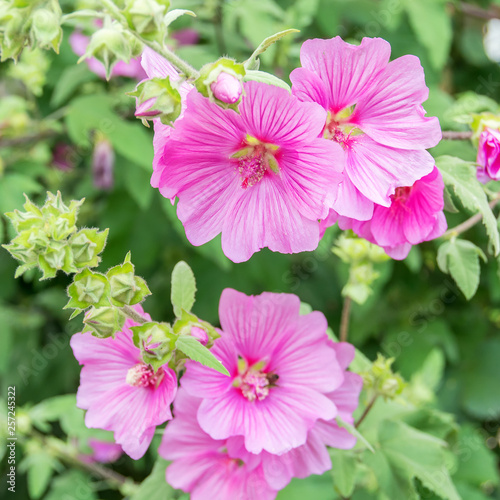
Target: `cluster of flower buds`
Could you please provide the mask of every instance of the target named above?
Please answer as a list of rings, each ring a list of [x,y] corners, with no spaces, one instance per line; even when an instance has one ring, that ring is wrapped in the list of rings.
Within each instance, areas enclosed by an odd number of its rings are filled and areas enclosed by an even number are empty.
[[[332,251],[335,254],[344,262],[350,265],[349,278],[342,291],[343,295],[349,297],[356,302],[361,304],[364,303],[372,292],[371,284],[379,277],[379,273],[374,269],[374,264],[380,263],[391,259],[382,248],[356,236],[352,231],[344,231],[336,241]]]
[[[61,24],[62,12],[58,0],[35,0],[23,2],[18,2],[11,0],[0,5],[0,42],[1,62],[10,58],[17,60],[25,46],[52,49],[58,53],[63,34]]]
[[[68,206],[64,204],[58,191],[57,196],[49,192],[45,204],[40,208],[35,205],[27,198],[24,207],[24,213],[18,210],[5,214],[11,221],[17,234],[10,244],[4,245],[14,258],[22,262],[16,271],[16,277],[21,275],[26,271],[38,266],[43,272],[42,280],[54,277],[59,269],[67,273],[79,272],[83,268],[97,266],[100,260],[99,254],[104,248],[108,232],[107,230],[100,232],[96,229],[85,229],[77,230],[76,223],[79,208],[84,200],[72,201]]]
[[[394,361],[394,358],[386,358],[379,353],[377,358],[373,363],[370,370],[359,374],[363,377],[364,387],[368,392],[372,392],[373,394],[382,396],[386,399],[393,399],[401,394],[406,386],[406,384],[401,375],[392,371],[391,367]]]

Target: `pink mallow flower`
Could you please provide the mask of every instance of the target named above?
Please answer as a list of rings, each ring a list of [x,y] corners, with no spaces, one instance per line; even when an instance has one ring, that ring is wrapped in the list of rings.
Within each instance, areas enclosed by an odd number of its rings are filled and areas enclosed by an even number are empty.
[[[213,498],[220,500],[274,500],[278,491],[269,486],[264,476],[263,466],[260,462],[260,457],[239,449],[237,455],[231,455],[227,441],[214,439],[201,429],[196,416],[202,400],[189,395],[182,387],[176,397],[174,409],[175,418],[168,424],[158,451],[162,457],[173,462],[167,467],[166,480],[173,487],[191,493],[190,500],[205,500]]]
[[[483,183],[486,183],[492,180],[496,181],[500,180],[500,130],[496,130],[487,128],[480,134],[477,158],[478,167],[477,172],[478,180]]]
[[[338,217],[339,227],[344,230],[351,229],[359,236],[382,247],[389,256],[400,261],[407,257],[412,245],[440,237],[447,230],[447,222],[443,212],[444,202],[443,198],[444,186],[441,174],[435,166],[433,171],[409,187],[397,187],[395,194],[391,196],[391,205],[387,207],[376,205],[374,211],[372,219],[368,221],[359,221],[342,216]],[[336,217],[332,214],[322,225],[327,226],[335,223]]]
[[[371,219],[375,203],[389,208],[397,187],[410,186],[417,180],[433,171],[434,160],[425,149],[435,146],[442,137],[438,119],[426,117],[422,104],[428,96],[423,70],[417,57],[408,54],[389,63],[390,44],[381,38],[364,38],[359,46],[350,45],[337,37],[329,40],[314,39],[306,41],[301,48],[301,67],[291,72],[292,92],[302,101],[319,103],[329,114],[323,122],[323,136],[344,147],[346,160],[344,176],[334,208],[339,214],[361,220]]]
[[[200,427],[214,439],[226,439],[233,436],[243,436],[245,449],[256,454],[265,451],[275,454],[281,454],[306,443],[308,433],[320,418],[327,421],[337,417],[338,409],[328,395],[342,385],[344,378],[342,368],[326,333],[327,323],[323,314],[316,312],[299,316],[300,300],[296,295],[267,293],[253,297],[227,288],[221,295],[219,314],[222,327],[221,337],[215,341],[212,352],[230,372],[229,377],[189,361],[181,384],[189,394],[203,399],[197,414]]]
[[[176,397],[174,410],[175,418],[168,425],[158,452],[164,458],[173,462],[167,469],[166,477],[168,482],[175,487],[191,493],[193,500],[211,498],[210,492],[217,491],[219,500],[230,500],[237,498],[241,500],[274,499],[277,491],[285,487],[293,477],[303,478],[313,474],[322,474],[330,469],[332,465],[327,446],[343,449],[348,449],[354,446],[356,439],[344,429],[339,427],[335,420],[328,421],[318,420],[314,426],[308,433],[306,443],[283,454],[277,455],[264,451],[258,454],[250,453],[245,447],[244,437],[239,436],[231,437],[226,440],[214,439],[200,428],[197,417],[202,400],[188,394],[182,387]],[[327,395],[338,409],[338,415],[344,422],[353,423],[352,414],[357,407],[363,379],[358,375],[350,372],[344,372],[343,384]],[[342,370],[346,370],[354,356],[354,347],[348,344],[331,342]]]
[[[111,77],[123,76],[138,80],[142,80],[146,76],[141,66],[139,58],[132,58],[128,64],[124,61],[118,61],[113,67],[111,73]],[[78,31],[74,31],[69,38],[69,42],[74,53],[80,57],[84,55],[91,38]],[[106,70],[103,64],[95,58],[88,58],[85,61],[89,69],[99,77],[104,80],[106,79]]]
[[[247,82],[239,107],[239,114],[230,109],[223,109],[194,90],[188,94],[185,116],[177,122],[162,151],[156,151],[156,167],[151,183],[166,197],[172,199],[178,197],[177,213],[184,226],[188,240],[194,245],[202,245],[222,233],[222,249],[226,256],[235,262],[245,261],[264,246],[284,254],[316,249],[319,241],[318,219],[325,217],[336,196],[343,166],[343,150],[337,143],[319,138],[327,113],[315,103],[302,103],[284,89],[258,82]]]
[[[153,437],[156,426],[172,418],[170,407],[177,390],[176,373],[165,365],[156,372],[142,361],[139,348],[134,345],[130,328],[138,324],[127,318],[122,331],[116,333],[115,337],[102,339],[94,337],[90,333],[74,334],[70,343],[76,358],[83,367],[81,371],[80,384],[77,394],[77,407],[87,410],[84,423],[90,428],[100,428],[114,432],[115,441],[122,446],[124,452],[134,459],[139,459],[144,455]],[[136,311],[146,316],[140,306],[135,306]]]

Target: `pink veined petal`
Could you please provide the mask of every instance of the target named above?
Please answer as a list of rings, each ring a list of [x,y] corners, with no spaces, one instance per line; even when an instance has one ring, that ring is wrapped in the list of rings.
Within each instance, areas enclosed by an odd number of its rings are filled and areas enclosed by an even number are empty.
[[[279,163],[281,171],[280,175],[287,196],[301,214],[309,219],[320,219],[325,217],[337,196],[339,185],[342,180],[342,172],[344,168],[344,153],[340,145],[327,140],[319,139],[313,143],[301,146],[294,151],[284,151],[282,158]]]
[[[428,89],[425,84],[424,73],[418,58],[411,55],[406,55],[395,60],[388,64],[384,71],[371,83],[369,92],[360,99],[350,121],[358,126],[375,141],[391,147],[405,149],[423,149],[435,146],[441,139],[441,131],[439,121],[436,117],[425,117],[425,112],[421,105],[428,97]]]
[[[163,166],[168,160],[164,156],[164,150],[173,129],[169,126],[162,123],[158,120],[154,120],[153,124],[154,128],[153,149],[154,147],[153,169],[153,173],[151,179],[151,185],[154,187],[160,187],[160,182]]]
[[[258,296],[248,296],[233,289],[227,288],[222,292],[219,307],[219,316],[224,335],[230,336],[240,354],[244,354],[249,362],[258,362],[265,356],[271,357],[276,348],[294,332],[299,318],[300,300],[297,296],[290,294],[278,294],[265,292]]]
[[[177,207],[177,214],[184,226],[188,240],[195,246],[201,245],[211,240],[221,232],[227,223],[227,219],[234,210],[234,203],[233,199],[234,193],[241,189],[240,185],[241,181],[235,172],[221,173],[214,170],[210,173],[206,172],[204,176],[200,178],[197,184],[186,188],[179,196],[179,201]]]
[[[335,406],[327,397],[306,387],[296,387],[292,390],[279,387],[275,387],[267,398],[252,405],[239,391],[235,390],[225,394],[223,398],[203,400],[198,411],[198,420],[201,427],[215,439],[224,439],[231,436],[244,435],[246,449],[252,453],[259,453],[263,450],[277,454],[282,453],[305,443],[307,438],[307,433],[313,426],[317,419],[321,418],[328,420],[335,417],[337,411]]]
[[[252,136],[266,143],[270,143],[280,146],[290,146],[294,147],[302,141],[310,141],[320,135],[326,121],[326,112],[318,104],[310,102],[301,102],[295,97],[289,94],[287,90],[278,87],[256,82],[247,82],[244,87],[246,93],[239,107],[247,132]]]
[[[331,209],[330,209],[328,214],[327,217],[320,221],[320,238],[322,238],[327,228],[332,226],[336,223],[338,218],[338,214],[335,210]]]
[[[179,74],[172,64],[156,52],[149,47],[145,47],[142,54],[141,61],[142,66],[146,73],[148,78],[166,78],[168,75],[174,81],[180,79]]]
[[[301,60],[302,66],[316,73],[325,83],[329,91],[329,108],[335,113],[356,103],[370,88],[374,79],[386,66],[389,60],[390,52],[390,44],[381,38],[364,38],[359,46],[355,46],[343,41],[339,36],[329,40],[314,39],[305,41],[301,49]]]
[[[371,232],[376,243],[381,246],[394,246],[406,243],[406,240],[403,228],[404,213],[401,207],[389,208],[379,206],[375,209],[371,224]]]
[[[353,345],[346,342],[330,342],[336,353],[337,359],[341,368],[344,370],[348,367],[353,360],[355,356],[355,349]]]
[[[212,452],[207,452],[203,454],[188,456],[181,458],[177,458],[166,468],[166,481],[173,487],[188,492],[192,492],[197,486],[201,482],[217,468],[220,460],[220,454],[216,451]],[[166,456],[160,452],[160,455],[166,458]]]
[[[447,224],[446,217],[442,211],[436,214],[436,220],[432,231],[427,237],[427,241],[429,241],[442,236],[447,229]]]
[[[357,374],[348,371],[344,372],[344,377],[342,385],[335,390],[326,395],[334,402],[338,409],[338,416],[343,420],[349,423],[353,422],[352,413],[355,411],[359,404],[359,396],[363,387],[363,378]]]
[[[387,246],[383,247],[385,252],[392,258],[396,260],[404,260],[408,255],[411,249],[412,245],[409,243],[405,243],[391,247]]]
[[[344,428],[339,427],[335,420],[327,421],[320,420],[315,426],[315,430],[321,438],[324,444],[339,449],[352,449],[356,443],[356,437],[351,434]]]
[[[333,206],[337,214],[359,220],[368,220],[372,217],[374,208],[374,203],[361,193],[346,174],[343,178],[343,180],[339,187],[337,198]]]
[[[329,97],[330,91],[325,84],[317,74],[310,70],[305,68],[296,68],[291,72],[290,77],[292,84],[292,92],[301,102],[315,102],[322,106],[325,110],[329,111]]]
[[[383,206],[391,206],[390,196],[395,193],[395,188],[401,186],[412,186],[416,180],[430,173],[434,167],[434,161],[432,157],[427,151],[421,150],[408,151],[384,146],[375,142],[367,136],[357,136],[352,138],[347,151],[346,173],[359,191],[372,201]]]
[[[364,221],[360,221],[347,217],[339,216],[338,220],[338,224],[341,230],[345,230],[352,229],[359,237],[363,238],[372,243],[376,243],[373,237],[371,230],[371,220]]]
[[[319,432],[317,431],[316,426],[309,431],[306,443],[281,455],[275,455],[265,452],[262,453],[262,464],[265,478],[268,484],[273,488],[279,490],[283,488],[288,484],[292,477],[304,478],[312,474],[320,475],[331,468],[331,462],[328,451]]]
[[[249,189],[243,191],[233,205],[232,216],[226,218],[222,232],[222,247],[224,254],[234,262],[243,262],[247,260],[256,252],[265,247],[281,253],[297,253],[316,249],[319,241],[319,224],[317,220],[312,220],[305,217],[294,207],[290,203],[286,191],[280,182],[276,182],[267,175],[260,182]]]

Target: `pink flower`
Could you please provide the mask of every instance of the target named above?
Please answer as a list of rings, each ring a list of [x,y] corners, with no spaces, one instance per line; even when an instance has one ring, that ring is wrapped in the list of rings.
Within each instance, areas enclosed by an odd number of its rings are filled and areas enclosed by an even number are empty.
[[[200,36],[199,32],[197,30],[190,28],[184,28],[171,33],[170,36],[175,40],[176,40],[179,46],[194,45],[198,43]]]
[[[371,218],[375,204],[389,207],[396,188],[402,186],[411,186],[418,179],[431,172],[434,164],[432,157],[425,149],[436,145],[442,137],[438,118],[426,118],[422,103],[428,98],[428,89],[425,84],[423,70],[417,57],[408,54],[389,63],[390,45],[385,40],[364,38],[359,46],[354,46],[337,37],[329,40],[314,39],[304,42],[301,51],[301,60],[303,67],[294,70],[291,75],[293,93],[303,101],[319,103],[328,113],[327,119],[322,122],[324,137],[342,145],[346,158],[344,176],[334,208],[339,214],[361,220],[367,220]]]
[[[242,435],[246,451],[257,454],[265,450],[274,454],[281,454],[306,443],[308,433],[320,418],[328,422],[338,414],[338,409],[327,395],[340,387],[344,381],[343,371],[326,333],[327,323],[323,314],[316,312],[299,316],[300,300],[296,295],[266,293],[253,297],[227,288],[221,295],[219,314],[222,327],[221,338],[215,341],[212,351],[230,372],[229,377],[189,361],[181,383],[189,394],[202,399],[197,416],[201,428],[216,440]]]
[[[479,165],[477,171],[477,176],[480,182],[486,183],[492,180],[500,180],[500,131],[492,129],[486,128],[480,135],[477,157],[477,162]]]
[[[117,333],[114,338],[99,339],[87,333],[73,335],[70,342],[74,354],[80,364],[84,365],[81,372],[80,385],[77,394],[77,407],[87,410],[85,421],[87,427],[114,431],[115,441],[122,446],[124,452],[134,459],[138,459],[144,455],[151,441],[157,426],[172,418],[170,405],[176,395],[177,383],[175,372],[166,365],[154,373],[151,367],[142,362],[139,349],[133,344],[131,328],[137,324],[128,318],[122,331]],[[137,312],[144,314],[140,306],[135,306]]]
[[[368,221],[359,221],[343,217],[338,217],[338,222],[341,229],[351,229],[361,237],[384,248],[385,252],[394,259],[400,260],[405,259],[413,245],[434,239],[442,235],[447,229],[446,219],[443,212],[444,203],[443,199],[444,185],[441,174],[435,166],[433,171],[409,187],[399,187],[391,197],[392,201],[390,207],[376,205],[372,219]],[[336,221],[333,215],[324,225],[330,225]]]
[[[184,389],[180,389],[175,400],[175,418],[168,424],[158,451],[162,457],[173,462],[168,467],[166,473],[167,482],[175,488],[191,493],[190,500],[205,500],[213,498],[220,500],[273,500],[278,492],[269,486],[264,477],[263,468],[257,455],[246,452],[233,456],[230,451],[230,447],[226,441],[213,439],[199,427],[196,416],[201,400],[189,395]]]
[[[315,249],[319,241],[319,227],[317,220],[325,217],[335,198],[342,168],[343,153],[339,145],[319,137],[327,113],[315,103],[302,103],[283,89],[257,82],[247,82],[245,86],[245,94],[239,105],[239,114],[230,109],[224,110],[195,91],[189,92],[185,117],[177,122],[162,151],[156,152],[157,166],[151,182],[167,198],[179,198],[177,213],[185,228],[187,237],[193,245],[202,245],[222,232],[222,248],[227,257],[236,262],[247,261],[254,252],[264,247],[283,253],[293,253]]]
[[[111,73],[111,77],[123,76],[138,80],[142,80],[145,76],[144,70],[142,69],[139,58],[131,59],[129,63],[122,61],[117,62],[114,66]],[[69,38],[69,42],[74,53],[80,57],[84,55],[90,40],[90,38],[79,31],[74,31]],[[85,59],[85,61],[90,70],[103,80],[106,79],[106,71],[104,66],[101,62],[94,58]]]
[[[92,454],[86,456],[86,461],[91,463],[93,462],[108,463],[115,462],[123,453],[122,447],[118,444],[93,438],[88,439],[88,445],[92,448],[93,452]]]
[[[242,94],[242,84],[236,77],[225,72],[221,72],[218,76],[216,81],[211,84],[210,86],[215,98],[225,103],[232,104],[237,103]]]
[[[312,474],[320,475],[331,469],[332,465],[327,446],[342,449],[351,449],[355,444],[357,439],[345,429],[338,426],[334,419],[329,421],[318,420],[308,434],[306,443],[283,454],[277,455],[264,451],[258,455],[261,461],[266,481],[273,489],[279,490],[285,487],[293,477],[304,478]],[[328,342],[334,349],[344,377],[342,385],[326,395],[335,405],[338,411],[337,417],[350,424],[354,423],[352,415],[358,405],[359,396],[363,384],[362,379],[359,375],[345,371],[354,357],[355,351],[352,345],[345,343],[338,343]],[[227,443],[228,452],[236,457],[244,456],[246,451],[242,438],[230,438]]]

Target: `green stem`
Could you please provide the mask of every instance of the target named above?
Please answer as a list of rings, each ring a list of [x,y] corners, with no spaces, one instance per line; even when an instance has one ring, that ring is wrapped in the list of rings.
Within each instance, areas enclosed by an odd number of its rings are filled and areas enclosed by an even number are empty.
[[[126,305],[122,307],[122,312],[131,319],[137,323],[142,324],[143,324],[150,321],[138,313],[131,307]]]
[[[102,0],[102,3],[130,34],[143,44],[149,47],[170,62],[178,70],[188,78],[194,80],[198,78],[199,74],[197,70],[164,46],[155,41],[150,41],[145,39],[132,29],[130,27],[125,17],[111,0]]]
[[[443,238],[448,239],[455,237],[471,228],[476,224],[481,221],[483,217],[481,213],[477,213],[462,223],[453,228],[448,229],[442,236]],[[500,193],[494,199],[490,201],[489,206],[493,209],[500,201]]]
[[[342,311],[340,328],[339,335],[340,342],[346,342],[348,337],[348,330],[349,326],[350,312],[352,301],[351,297],[346,296],[343,306]]]
[[[355,424],[355,427],[358,428],[367,416],[371,410],[375,403],[379,395],[379,394],[375,393],[372,397],[361,416]]]

